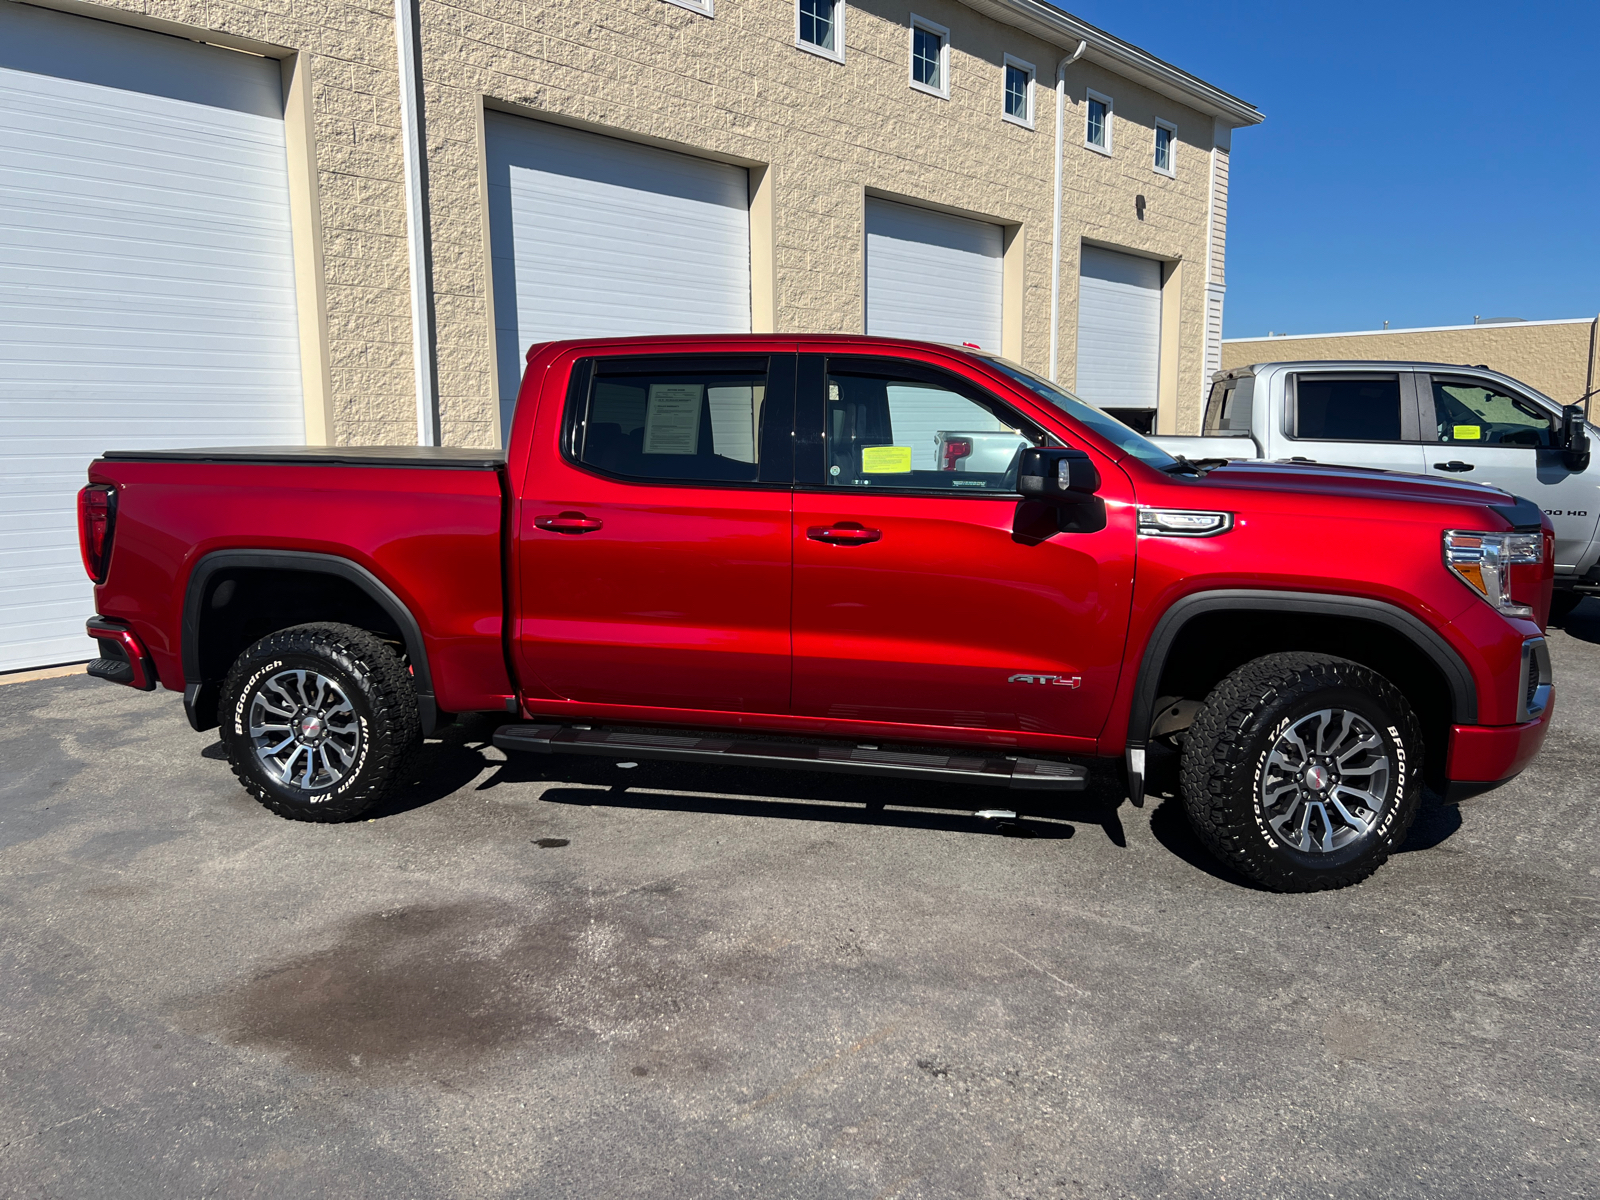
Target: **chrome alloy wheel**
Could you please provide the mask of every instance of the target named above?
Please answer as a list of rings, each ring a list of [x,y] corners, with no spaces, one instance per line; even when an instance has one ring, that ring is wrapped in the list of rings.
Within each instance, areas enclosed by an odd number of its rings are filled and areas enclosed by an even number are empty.
[[[310,669],[286,669],[261,682],[250,702],[249,735],[258,761],[281,782],[311,792],[336,784],[357,762],[361,735],[361,722],[340,686],[332,680]]]
[[[1259,785],[1258,798],[1262,818],[1281,842],[1296,851],[1313,854],[1333,854],[1365,836],[1378,824],[1389,797],[1392,766],[1385,741],[1371,722],[1349,709],[1322,709],[1291,722],[1278,736],[1266,758]]]

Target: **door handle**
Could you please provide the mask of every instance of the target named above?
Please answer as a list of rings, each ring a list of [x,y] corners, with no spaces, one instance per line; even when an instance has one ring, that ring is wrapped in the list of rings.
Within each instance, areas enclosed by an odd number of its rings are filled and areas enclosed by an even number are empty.
[[[880,540],[882,536],[880,530],[867,528],[856,522],[842,521],[830,526],[816,526],[808,528],[807,535],[808,539],[837,545],[862,545]]]
[[[1433,464],[1434,469],[1447,472],[1468,472],[1474,470],[1474,464],[1463,462],[1459,460],[1450,460],[1449,462],[1437,463]]]
[[[588,517],[580,512],[569,511],[552,516],[547,515],[534,517],[534,524],[538,529],[565,534],[581,534],[601,529],[603,525],[602,519]]]

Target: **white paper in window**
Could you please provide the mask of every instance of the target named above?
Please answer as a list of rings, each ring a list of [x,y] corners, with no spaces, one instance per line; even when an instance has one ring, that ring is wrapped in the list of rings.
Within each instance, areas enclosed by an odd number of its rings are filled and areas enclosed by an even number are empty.
[[[643,454],[697,455],[701,404],[704,387],[700,384],[651,384],[649,388],[643,445]]]

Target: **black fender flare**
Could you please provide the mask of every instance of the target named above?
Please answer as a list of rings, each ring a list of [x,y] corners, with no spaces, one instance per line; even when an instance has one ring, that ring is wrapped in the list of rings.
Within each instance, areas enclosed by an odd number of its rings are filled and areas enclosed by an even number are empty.
[[[1240,609],[1347,617],[1368,621],[1396,631],[1418,648],[1440,671],[1451,693],[1453,723],[1475,724],[1478,708],[1475,683],[1469,669],[1449,643],[1418,617],[1394,605],[1370,598],[1321,593],[1251,589],[1219,589],[1193,593],[1180,598],[1160,617],[1147,642],[1135,684],[1126,742],[1128,749],[1143,749],[1151,725],[1159,682],[1171,648],[1184,626],[1196,616],[1219,610]]]
[[[202,608],[211,578],[224,569],[274,569],[335,576],[356,586],[392,618],[400,631],[412,668],[423,735],[432,734],[438,723],[438,713],[424,639],[417,620],[397,595],[381,580],[360,564],[339,556],[312,552],[277,550],[224,549],[206,554],[192,570],[185,590],[181,634],[181,658],[185,682],[184,698],[186,714],[192,727],[199,731],[216,727],[216,700],[221,681],[202,679],[199,630]]]

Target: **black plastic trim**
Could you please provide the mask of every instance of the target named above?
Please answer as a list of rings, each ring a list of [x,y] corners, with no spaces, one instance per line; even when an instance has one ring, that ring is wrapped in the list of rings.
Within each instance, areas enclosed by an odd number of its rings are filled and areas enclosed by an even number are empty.
[[[215,698],[220,681],[201,679],[199,635],[201,609],[211,576],[223,569],[276,569],[333,575],[357,586],[394,620],[402,635],[411,664],[423,735],[430,735],[438,725],[439,713],[433,690],[425,645],[419,625],[411,612],[388,586],[360,564],[337,556],[299,551],[230,549],[209,553],[196,565],[189,578],[184,601],[181,656],[186,683],[185,708],[191,724],[197,731],[216,727]]]
[[[1392,605],[1368,598],[1329,594],[1248,589],[1220,589],[1192,594],[1176,601],[1159,620],[1146,645],[1135,688],[1126,741],[1128,748],[1143,748],[1153,717],[1159,682],[1170,650],[1187,621],[1204,613],[1229,609],[1300,613],[1345,617],[1377,623],[1404,635],[1439,668],[1451,691],[1453,724],[1476,724],[1478,709],[1475,684],[1468,668],[1446,641],[1419,618]]]

